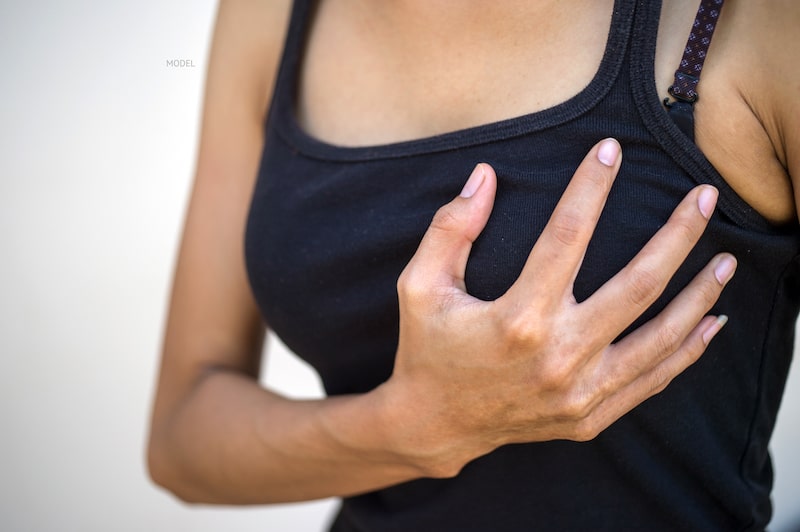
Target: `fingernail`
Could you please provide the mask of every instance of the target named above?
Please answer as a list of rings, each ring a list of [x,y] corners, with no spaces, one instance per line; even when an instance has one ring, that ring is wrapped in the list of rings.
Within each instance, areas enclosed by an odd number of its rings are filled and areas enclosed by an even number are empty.
[[[716,278],[721,285],[725,285],[732,277],[735,271],[737,263],[733,257],[724,255],[714,269],[714,273]]]
[[[620,152],[620,147],[617,141],[609,138],[603,141],[598,149],[597,156],[600,162],[609,167],[613,167],[617,162]]]
[[[483,165],[479,163],[475,168],[461,191],[460,196],[464,198],[471,198],[483,183],[485,176],[485,171]]]
[[[722,328],[728,321],[728,317],[725,315],[720,315],[705,331],[702,336],[703,342],[707,346],[714,337]]]
[[[710,219],[711,215],[713,212],[718,197],[718,193],[717,189],[711,186],[704,186],[698,197],[698,206],[701,213],[706,219]]]

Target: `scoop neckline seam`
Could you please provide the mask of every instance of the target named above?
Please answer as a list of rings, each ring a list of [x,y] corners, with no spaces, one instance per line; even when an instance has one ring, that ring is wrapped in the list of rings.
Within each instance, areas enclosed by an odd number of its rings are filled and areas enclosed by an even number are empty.
[[[598,105],[618,80],[626,53],[633,38],[634,0],[615,0],[604,51],[597,69],[588,84],[577,93],[566,100],[548,108],[518,116],[416,139],[365,146],[341,146],[318,139],[305,132],[299,124],[295,112],[296,96],[299,83],[299,70],[305,50],[305,43],[313,9],[313,2],[307,3],[306,10],[293,16],[294,34],[286,46],[292,47],[288,51],[286,68],[281,69],[279,86],[273,106],[277,111],[268,118],[268,126],[273,127],[283,140],[294,149],[313,158],[331,161],[363,161],[399,158],[451,151],[467,147],[492,143],[556,127],[582,116]]]

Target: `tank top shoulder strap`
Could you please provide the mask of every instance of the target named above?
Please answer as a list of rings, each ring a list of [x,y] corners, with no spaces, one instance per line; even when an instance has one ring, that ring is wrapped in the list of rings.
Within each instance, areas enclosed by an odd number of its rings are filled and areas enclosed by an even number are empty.
[[[686,124],[691,127],[684,130],[678,125],[673,112],[666,112],[662,102],[663,94],[659,94],[655,82],[655,54],[662,4],[660,0],[638,1],[634,31],[630,69],[631,73],[631,90],[640,116],[644,124],[664,151],[699,184],[713,184],[720,192],[716,210],[741,227],[767,233],[774,231],[773,227],[735,192],[706,157],[693,140],[694,121],[692,104],[687,103],[689,119]],[[713,97],[706,93],[701,97]]]
[[[315,0],[293,0],[290,18],[275,84],[269,115],[270,120],[278,119],[279,115],[287,116],[294,112],[293,103],[298,81],[297,71],[302,58],[303,50],[307,37],[309,25],[312,19],[316,4]],[[287,113],[279,112],[282,110]]]
[[[693,105],[697,100],[699,96],[697,89],[701,73],[711,42],[723,4],[725,0],[702,0],[699,7],[679,66],[675,73],[674,81],[668,90],[674,101],[670,102],[670,98],[665,98],[664,103],[676,124],[690,139],[694,140],[694,128]]]

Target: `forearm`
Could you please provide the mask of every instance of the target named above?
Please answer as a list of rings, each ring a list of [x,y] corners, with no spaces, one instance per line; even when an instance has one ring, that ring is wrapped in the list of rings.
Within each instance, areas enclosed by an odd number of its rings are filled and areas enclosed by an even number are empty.
[[[169,418],[153,428],[149,456],[151,473],[157,482],[184,500],[195,502],[231,504],[251,504],[294,501],[355,494],[425,476],[426,471],[396,448],[380,393],[307,401],[290,400],[263,389],[252,378],[229,371],[211,371],[174,410]]]

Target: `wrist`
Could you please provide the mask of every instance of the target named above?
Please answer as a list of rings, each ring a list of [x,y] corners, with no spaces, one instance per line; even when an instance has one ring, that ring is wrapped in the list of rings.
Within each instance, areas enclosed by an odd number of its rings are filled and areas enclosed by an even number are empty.
[[[381,471],[380,476],[386,480],[388,484],[403,482],[426,476],[425,472],[409,453],[405,452],[399,436],[402,432],[394,425],[397,419],[389,406],[390,400],[380,388],[367,393],[330,397],[322,402],[316,418],[317,434],[322,434],[322,441],[341,459],[357,464],[368,463],[374,472]]]
[[[476,458],[489,452],[498,446],[481,440],[480,434],[474,434],[453,423],[448,412],[444,412],[440,401],[394,379],[391,379],[368,394],[370,402],[375,410],[376,435],[382,446],[399,462],[416,471],[419,477],[447,478],[456,476],[466,464]]]

